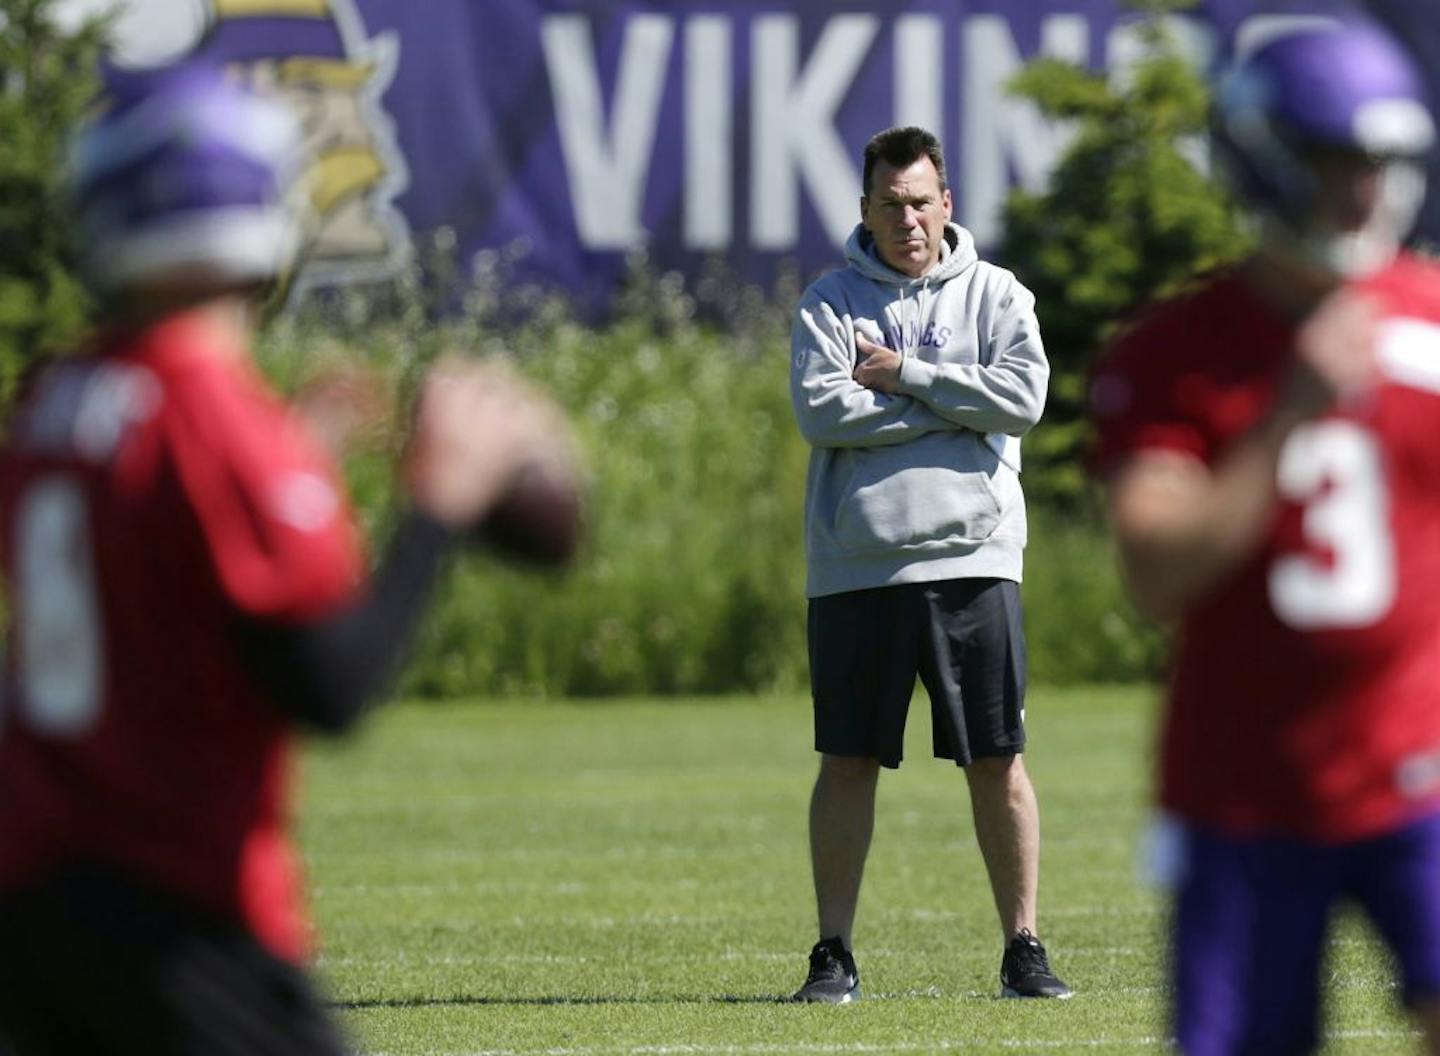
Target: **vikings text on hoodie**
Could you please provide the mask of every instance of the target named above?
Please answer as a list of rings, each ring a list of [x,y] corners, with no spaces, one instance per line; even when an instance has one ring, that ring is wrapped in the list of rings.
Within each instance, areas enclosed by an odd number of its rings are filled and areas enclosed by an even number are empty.
[[[1019,438],[1042,416],[1049,373],[1030,292],[1008,271],[977,259],[970,233],[954,223],[947,225],[939,262],[916,279],[891,269],[876,256],[869,233],[859,225],[846,243],[848,266],[819,278],[802,296],[792,337],[791,398],[801,431],[812,447],[805,500],[809,597],[901,583],[984,577],[1021,580],[1027,520],[1019,478]],[[890,395],[866,389],[853,379],[857,333],[903,354],[898,393]]]

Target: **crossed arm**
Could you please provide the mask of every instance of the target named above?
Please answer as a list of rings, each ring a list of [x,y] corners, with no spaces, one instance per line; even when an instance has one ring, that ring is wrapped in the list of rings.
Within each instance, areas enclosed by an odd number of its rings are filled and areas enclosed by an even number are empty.
[[[1049,373],[1028,293],[1017,287],[998,312],[989,334],[991,354],[988,362],[973,364],[931,364],[874,343],[857,331],[853,338],[859,361],[852,355],[849,334],[833,308],[817,297],[808,297],[801,305],[794,330],[791,381],[792,398],[803,435],[815,447],[879,446],[902,443],[929,432],[962,429],[986,433],[1023,434],[1040,419]]]

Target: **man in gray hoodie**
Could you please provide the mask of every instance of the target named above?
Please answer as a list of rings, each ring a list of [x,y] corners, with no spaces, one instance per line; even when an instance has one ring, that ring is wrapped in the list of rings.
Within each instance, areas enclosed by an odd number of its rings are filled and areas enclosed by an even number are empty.
[[[935,136],[918,128],[895,128],[876,135],[865,148],[861,221],[846,245],[847,265],[812,284],[801,298],[792,339],[791,394],[800,429],[812,447],[805,499],[809,643],[816,749],[823,755],[810,807],[810,838],[820,932],[798,1000],[844,1003],[861,994],[850,936],[871,835],[878,768],[900,765],[905,718],[918,674],[931,699],[934,754],[965,768],[976,829],[1004,934],[1000,992],[1009,997],[1068,997],[1071,991],[1051,971],[1035,930],[1039,827],[1035,794],[1022,762],[1025,653],[1019,594],[1027,522],[1019,478],[1020,437],[1041,418],[1049,372],[1030,294],[1010,272],[977,259],[970,233],[953,222],[943,156]]]

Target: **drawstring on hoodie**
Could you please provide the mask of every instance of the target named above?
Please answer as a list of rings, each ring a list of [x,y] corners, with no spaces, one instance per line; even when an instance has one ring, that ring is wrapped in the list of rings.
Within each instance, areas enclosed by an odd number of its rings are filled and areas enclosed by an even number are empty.
[[[920,276],[920,285],[916,299],[917,309],[913,318],[916,349],[923,341],[924,332],[921,326],[926,314],[925,303],[925,296],[928,291],[930,275]],[[909,315],[907,289],[911,285],[907,283],[898,286],[901,304],[897,343],[900,347],[895,349],[902,357],[902,361],[909,353],[905,339],[907,316]]]

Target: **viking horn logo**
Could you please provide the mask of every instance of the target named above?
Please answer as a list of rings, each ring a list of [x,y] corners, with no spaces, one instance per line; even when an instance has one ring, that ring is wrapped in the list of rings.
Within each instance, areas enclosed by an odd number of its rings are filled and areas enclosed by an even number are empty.
[[[393,276],[411,256],[408,224],[392,203],[408,183],[408,171],[381,100],[395,73],[400,45],[395,33],[369,36],[353,0],[123,0],[115,13],[108,59],[117,69],[158,68],[199,54],[225,65],[243,80],[289,104],[301,119],[312,164],[306,178],[314,214],[314,226],[299,287]],[[60,0],[53,15],[63,24],[115,9],[114,0]]]

